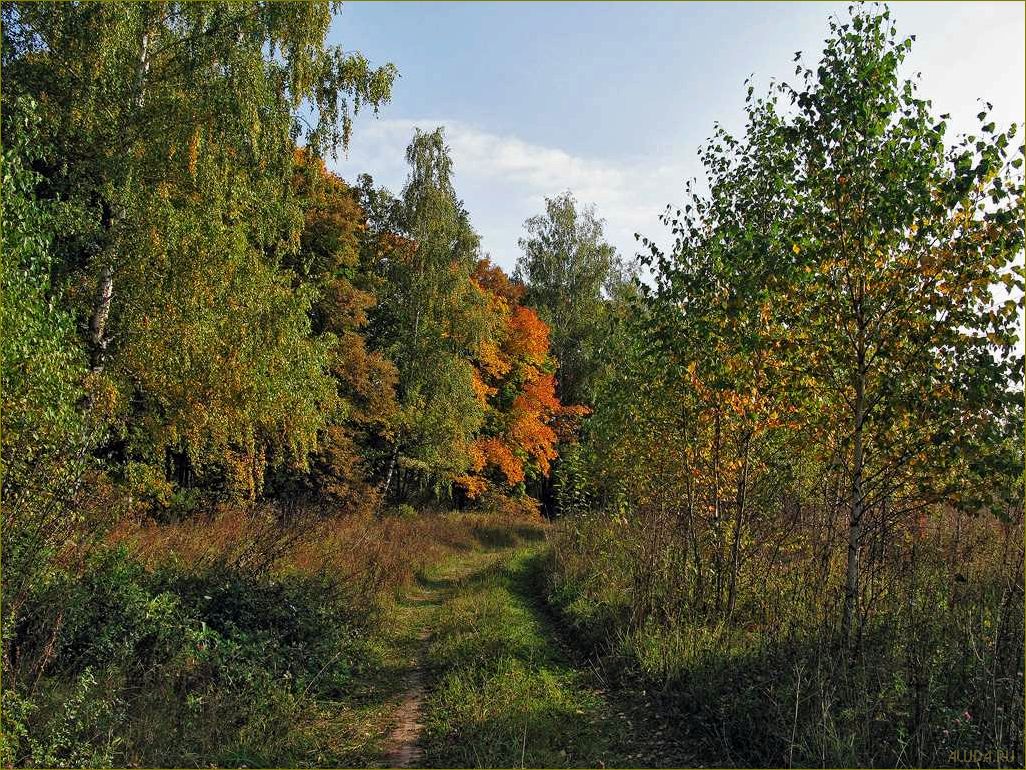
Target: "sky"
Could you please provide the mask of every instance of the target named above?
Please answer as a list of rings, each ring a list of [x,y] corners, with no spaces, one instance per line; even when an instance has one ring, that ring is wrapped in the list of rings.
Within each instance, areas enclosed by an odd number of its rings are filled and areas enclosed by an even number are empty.
[[[377,115],[367,110],[357,117],[348,153],[333,164],[334,170],[350,181],[363,172],[398,193],[406,177],[404,151],[415,129],[444,126],[455,167],[455,185],[492,260],[510,270],[516,262],[525,219],[544,210],[544,200],[569,188],[582,203],[593,204],[605,223],[607,240],[627,259],[636,253],[635,232],[666,243],[666,231],[657,219],[667,204],[681,202],[685,179],[702,176],[696,153],[717,122],[736,132],[744,126],[745,79],[753,74],[757,92],[764,92],[773,78],[794,83],[794,53],[802,50],[806,66],[819,60],[830,14],[846,16],[849,3],[607,2],[347,2],[333,22],[328,41],[364,54],[374,65],[393,62],[400,72],[391,100]],[[981,100],[991,101],[998,126],[1024,122],[1026,5],[1019,2],[898,2],[889,4],[900,34],[917,36],[904,74],[921,73],[920,94],[933,101],[935,115],[951,112],[951,134],[972,130]]]

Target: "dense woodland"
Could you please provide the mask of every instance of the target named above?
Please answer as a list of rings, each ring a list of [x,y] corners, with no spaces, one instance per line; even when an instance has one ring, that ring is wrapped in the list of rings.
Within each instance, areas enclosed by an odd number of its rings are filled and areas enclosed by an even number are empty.
[[[386,692],[399,676],[393,657],[416,642],[403,592],[443,584],[466,559],[500,559],[472,579],[458,576],[432,624],[423,763],[445,766],[990,766],[1023,764],[1023,148],[1015,126],[996,126],[983,102],[974,134],[954,137],[901,67],[914,39],[899,35],[885,7],[858,7],[831,21],[822,52],[795,58],[794,83],[738,87],[748,117],[741,135],[714,126],[699,154],[706,176],[688,183],[632,257],[610,247],[595,208],[557,189],[524,228],[516,270],[509,276],[481,250],[442,128],[410,137],[406,186],[390,192],[365,175],[346,181],[328,169],[348,145],[356,114],[387,108],[398,71],[324,42],[337,3],[4,3],[2,50],[2,743],[3,766],[321,766],[384,762],[376,737],[390,722]]]

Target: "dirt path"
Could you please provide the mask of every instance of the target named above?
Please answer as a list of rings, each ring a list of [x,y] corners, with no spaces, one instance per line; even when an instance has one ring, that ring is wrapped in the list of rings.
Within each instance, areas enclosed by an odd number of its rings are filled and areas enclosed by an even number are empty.
[[[460,579],[485,568],[502,554],[480,552],[450,562],[419,581],[399,604],[397,621],[406,628],[406,651],[409,656],[409,667],[403,683],[404,692],[392,717],[393,725],[384,742],[384,763],[385,767],[404,768],[417,767],[423,753],[420,740],[423,729],[423,706],[426,694],[427,678],[425,659],[433,631],[433,624],[437,611],[451,595],[453,587]]]
[[[593,661],[576,651],[555,618],[547,611],[538,589],[534,558],[509,560],[516,550],[465,553],[423,576],[396,605],[394,619],[395,687],[380,737],[377,767],[414,768],[429,760],[447,767],[522,766],[527,756],[533,766],[558,767],[564,766],[649,767],[702,766],[652,693],[610,682]],[[454,632],[480,654],[445,660],[431,646],[436,643],[445,651]],[[456,692],[437,691],[428,654],[434,662],[463,683]],[[496,667],[486,659],[496,655],[512,662]],[[426,725],[442,726],[441,734],[424,735]],[[505,564],[498,571],[489,568],[499,560]],[[512,670],[515,679],[504,678]]]
[[[395,715],[395,724],[386,741],[386,763],[388,767],[407,768],[416,766],[422,755],[419,740],[423,727],[421,718],[425,689],[425,672],[420,659],[413,662],[413,666],[405,681],[406,693]],[[425,649],[430,638],[430,630],[424,627],[418,636]]]

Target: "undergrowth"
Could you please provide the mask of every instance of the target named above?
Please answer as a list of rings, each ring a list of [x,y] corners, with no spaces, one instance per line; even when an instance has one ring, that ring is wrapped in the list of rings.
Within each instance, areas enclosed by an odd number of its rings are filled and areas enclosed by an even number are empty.
[[[645,688],[656,694],[655,707],[674,723],[678,740],[694,748],[701,763],[734,766],[1021,766],[1023,754],[1023,614],[1021,572],[996,570],[1001,561],[985,551],[950,564],[927,541],[921,544],[921,560],[910,577],[885,586],[862,622],[859,636],[849,644],[842,639],[829,596],[820,595],[801,574],[755,572],[749,600],[730,622],[706,615],[675,593],[676,585],[645,576],[655,598],[639,596],[635,572],[648,568],[630,549],[614,518],[595,515],[568,521],[553,535],[554,547],[547,567],[549,603],[577,641],[602,657],[605,668],[615,674],[621,688]],[[682,608],[672,615],[636,612],[639,606],[672,606]]]
[[[208,519],[194,518],[178,524],[125,526],[72,569],[55,567],[39,580],[6,627],[0,762],[5,766],[295,766],[364,765],[379,757],[378,735],[388,720],[388,617],[395,595],[429,565],[459,551],[506,546],[541,532],[538,520],[509,520],[483,514],[455,514],[285,522],[258,512],[229,511]]]

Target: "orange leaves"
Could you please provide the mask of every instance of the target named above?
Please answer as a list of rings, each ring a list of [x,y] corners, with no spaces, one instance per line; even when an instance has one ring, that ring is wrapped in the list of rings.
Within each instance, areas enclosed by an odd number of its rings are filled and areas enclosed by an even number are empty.
[[[377,257],[387,257],[408,264],[412,265],[414,257],[419,247],[416,241],[391,232],[381,233],[378,239],[376,253]]]
[[[398,409],[395,395],[398,379],[398,372],[394,364],[379,353],[367,349],[364,338],[358,333],[349,331],[340,335],[335,348],[331,371],[336,380],[339,390],[352,404],[352,417],[359,423],[388,425]]]
[[[498,467],[505,477],[508,484],[512,485],[523,481],[525,477],[523,463],[514,454],[513,449],[497,437],[485,437],[477,440],[476,445],[483,454],[487,464]]]
[[[472,279],[477,287],[486,297],[488,306],[497,320],[495,336],[478,343],[475,353],[473,385],[477,396],[488,412],[489,435],[477,437],[472,454],[473,474],[479,474],[494,468],[508,486],[525,481],[529,470],[546,475],[557,455],[556,446],[560,437],[569,437],[582,416],[589,411],[583,407],[563,407],[556,396],[552,362],[549,350],[549,328],[533,310],[519,305],[524,288],[509,279],[501,269],[484,259],[477,264]],[[456,479],[470,497],[480,493],[476,475]]]
[[[525,290],[523,286],[510,280],[501,267],[494,265],[489,259],[485,258],[479,261],[471,278],[484,290],[505,301],[508,307],[515,307],[519,305]]]
[[[488,482],[479,476],[465,474],[455,478],[454,482],[463,489],[467,497],[471,500],[477,500],[488,488]]]
[[[513,409],[541,415],[554,415],[561,407],[555,392],[555,378],[550,373],[533,377],[524,384],[522,393],[515,399]]]
[[[480,441],[476,441],[471,444],[469,451],[471,462],[470,468],[477,474],[484,470],[488,463],[488,459],[485,450],[481,445]]]
[[[523,390],[514,400],[512,408],[512,421],[509,432],[511,442],[535,460],[539,469],[544,475],[548,474],[550,463],[557,455],[555,448],[557,436],[551,424],[561,409],[555,393],[555,384],[553,375],[543,375],[525,383]]]
[[[540,365],[547,359],[549,352],[549,328],[537,315],[532,309],[521,306],[515,309],[508,323],[510,338],[508,346],[512,355],[528,360],[532,363]]]
[[[356,289],[347,279],[337,278],[325,283],[322,288],[322,295],[319,305],[325,316],[325,329],[337,333],[361,328],[368,323],[367,311],[377,302],[371,293]]]

